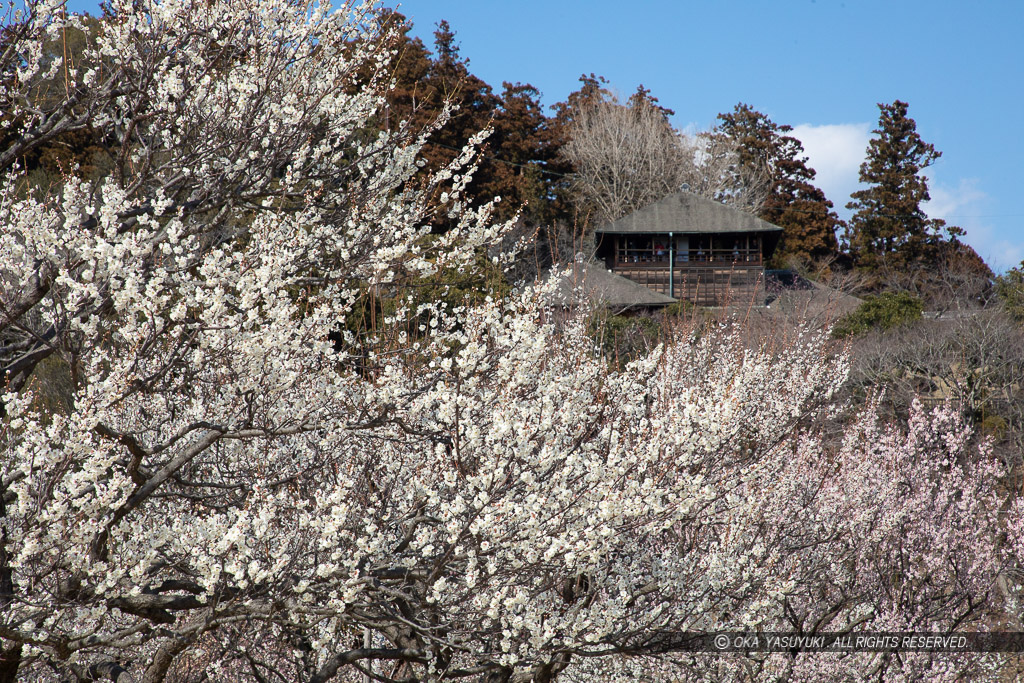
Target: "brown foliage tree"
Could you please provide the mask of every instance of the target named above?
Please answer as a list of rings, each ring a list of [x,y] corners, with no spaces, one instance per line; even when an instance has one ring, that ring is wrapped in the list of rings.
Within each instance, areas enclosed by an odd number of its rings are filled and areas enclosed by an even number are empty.
[[[546,167],[554,158],[557,145],[539,101],[540,93],[532,85],[504,83],[502,94],[496,95],[490,85],[470,72],[468,59],[461,57],[454,32],[445,20],[436,29],[433,56],[420,39],[409,35],[412,25],[398,12],[387,15],[402,28],[398,49],[399,58],[394,71],[395,87],[388,97],[389,106],[381,126],[388,127],[405,120],[420,128],[435,120],[448,108],[450,118],[446,125],[432,134],[424,151],[425,173],[440,168],[451,161],[476,133],[489,128],[492,132],[483,146],[478,168],[466,191],[471,203],[482,203],[501,196],[497,212],[499,218],[506,219],[522,209],[533,224],[547,217],[546,199],[551,193],[551,175]],[[444,229],[447,218],[440,216],[437,227]]]
[[[786,134],[793,130],[789,125],[777,124],[764,114],[743,103],[738,103],[732,112],[719,114],[720,122],[716,130],[737,143],[741,163],[745,166],[760,169],[767,175],[770,189],[759,214],[761,218],[784,228],[782,239],[775,253],[774,261],[781,266],[796,259],[802,262],[820,261],[834,258],[838,250],[836,231],[840,222],[824,192],[813,184],[816,172],[808,166],[802,143],[797,139]]]
[[[867,158],[860,167],[860,182],[869,186],[853,193],[847,207],[855,212],[848,224],[844,239],[847,248],[857,267],[868,272],[875,272],[885,267],[902,270],[915,265],[935,263],[941,242],[955,239],[964,232],[957,227],[949,227],[940,219],[930,219],[921,205],[929,200],[928,179],[921,173],[942,155],[931,144],[924,142],[916,129],[916,122],[907,115],[908,103],[897,100],[890,104],[879,104],[880,119],[867,151]]]

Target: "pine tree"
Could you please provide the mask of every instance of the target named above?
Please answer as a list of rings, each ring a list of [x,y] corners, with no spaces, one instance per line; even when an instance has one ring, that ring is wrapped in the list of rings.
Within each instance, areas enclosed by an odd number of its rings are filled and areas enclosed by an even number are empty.
[[[869,186],[853,193],[847,207],[855,212],[848,225],[844,238],[848,250],[858,268],[869,273],[876,273],[881,269],[900,270],[932,264],[945,240],[953,241],[964,232],[955,226],[947,228],[943,220],[928,218],[921,205],[930,199],[927,180],[922,171],[932,165],[941,155],[931,144],[924,142],[916,130],[916,122],[907,116],[908,104],[897,100],[891,104],[879,104],[880,119],[867,151],[867,157],[860,167],[860,182]]]
[[[775,261],[781,265],[793,260],[811,260],[826,259],[836,255],[838,247],[835,231],[840,222],[824,192],[812,183],[817,173],[809,166],[800,140],[786,134],[793,130],[790,125],[777,124],[764,114],[755,110],[749,105],[740,102],[731,113],[719,114],[720,123],[715,131],[737,142],[741,164],[768,176],[770,191],[758,216],[785,229],[775,256]]]

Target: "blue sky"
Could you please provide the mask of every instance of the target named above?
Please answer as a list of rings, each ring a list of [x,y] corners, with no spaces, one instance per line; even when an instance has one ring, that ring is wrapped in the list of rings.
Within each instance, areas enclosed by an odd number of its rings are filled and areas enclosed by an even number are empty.
[[[843,0],[633,0],[503,0],[407,0],[398,8],[414,22],[414,32],[430,46],[436,22],[447,18],[474,73],[500,91],[502,81],[530,83],[541,90],[545,106],[561,100],[578,87],[579,75],[592,72],[606,77],[617,91],[627,95],[641,83],[676,113],[676,126],[695,131],[713,126],[717,115],[744,101],[779,123],[792,125],[805,146],[820,185],[845,218],[849,193],[857,187],[857,171],[878,116],[877,103],[905,100],[923,138],[944,154],[927,172],[932,192],[929,214],[967,229],[966,239],[994,269],[1003,270],[1024,260],[1024,209],[1020,201],[1021,161],[1024,157],[1024,66],[1019,34],[1024,22],[1024,0]],[[97,3],[77,1],[71,9],[92,9]]]

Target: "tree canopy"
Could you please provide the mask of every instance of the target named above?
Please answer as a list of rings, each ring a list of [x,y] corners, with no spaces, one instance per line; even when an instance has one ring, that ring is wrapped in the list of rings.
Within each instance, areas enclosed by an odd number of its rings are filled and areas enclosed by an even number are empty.
[[[421,127],[445,114],[446,123],[431,134],[423,153],[426,170],[435,171],[456,158],[460,150],[480,131],[490,129],[490,136],[482,143],[476,169],[465,191],[468,201],[477,205],[487,203],[496,196],[503,200],[495,209],[497,218],[506,219],[521,211],[534,225],[550,219],[553,177],[546,172],[557,154],[557,142],[539,102],[540,93],[530,84],[503,83],[500,93],[470,71],[469,61],[461,56],[455,33],[447,22],[441,21],[434,33],[433,55],[418,38],[409,36],[412,26],[399,12],[386,12],[384,20],[398,29],[394,87],[387,95],[388,105],[382,125],[386,127],[408,120],[415,127]],[[438,228],[444,228],[451,222],[445,217],[438,217]]]
[[[870,272],[885,268],[897,270],[924,263],[934,263],[938,244],[963,234],[959,228],[947,227],[944,220],[928,218],[922,205],[929,200],[928,180],[922,173],[942,155],[931,144],[924,142],[917,131],[915,121],[908,116],[908,103],[897,100],[890,104],[879,104],[880,118],[867,151],[867,157],[860,167],[860,182],[869,186],[853,193],[847,207],[855,212],[849,222],[844,238],[846,247],[858,268]]]
[[[751,211],[757,211],[763,201],[767,187],[761,168],[741,163],[736,143],[720,135],[708,133],[691,136],[680,133],[671,124],[672,111],[660,105],[656,97],[641,85],[624,103],[611,93],[601,93],[597,80],[583,78],[583,88],[559,108],[559,116],[568,121],[561,153],[573,169],[571,190],[574,200],[593,225],[609,222],[646,206],[682,189]]]
[[[832,203],[814,183],[815,171],[808,166],[800,140],[786,134],[792,131],[792,126],[776,123],[747,104],[739,103],[732,112],[719,114],[718,132],[736,142],[742,165],[759,170],[766,176],[769,188],[758,216],[783,228],[783,234],[774,256],[774,262],[784,265],[793,258],[804,261],[827,260],[835,257],[838,251],[836,231],[840,224]]]

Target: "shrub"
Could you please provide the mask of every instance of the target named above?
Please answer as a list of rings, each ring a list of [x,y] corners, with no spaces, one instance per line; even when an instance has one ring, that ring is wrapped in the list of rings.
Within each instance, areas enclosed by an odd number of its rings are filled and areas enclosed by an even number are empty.
[[[1024,260],[1019,266],[1010,270],[1005,274],[996,278],[996,292],[1005,310],[1016,322],[1024,324]]]
[[[900,325],[919,320],[923,317],[923,305],[920,299],[905,292],[886,292],[879,295],[868,295],[859,308],[839,319],[833,329],[833,337],[840,338],[863,334],[872,330],[886,330]]]

